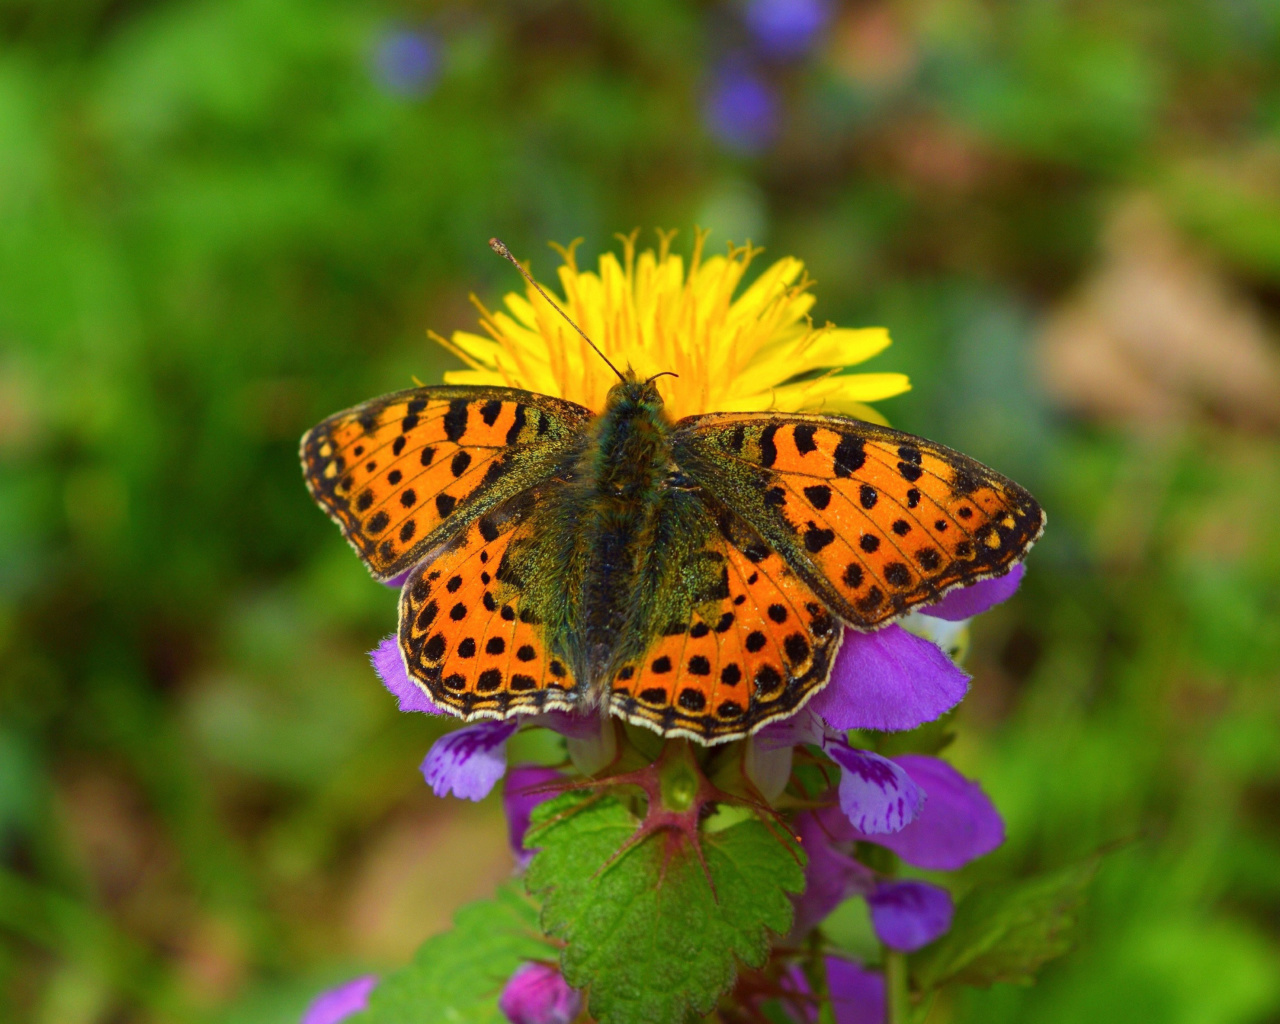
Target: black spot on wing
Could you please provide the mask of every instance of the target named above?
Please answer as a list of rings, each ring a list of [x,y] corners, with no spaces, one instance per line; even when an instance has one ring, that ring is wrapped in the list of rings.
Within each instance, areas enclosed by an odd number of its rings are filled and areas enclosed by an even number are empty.
[[[770,467],[775,463],[777,456],[775,437],[780,425],[776,424],[771,424],[762,431],[759,442],[761,454],[761,464],[766,467]]]
[[[448,410],[443,419],[444,428],[447,439],[456,443],[462,437],[466,430],[468,418],[468,402],[464,399],[455,399],[450,402]]]
[[[816,450],[817,446],[815,440],[816,426],[811,424],[796,425],[793,432],[794,442],[798,452],[804,455]]]
[[[834,452],[834,471],[836,476],[840,478],[848,478],[852,473],[861,469],[865,462],[865,453],[863,440],[850,434],[841,434],[841,439]]]
[[[513,423],[507,432],[505,440],[508,445],[515,444],[526,423],[526,411],[525,406],[521,404],[517,404],[515,410]]]

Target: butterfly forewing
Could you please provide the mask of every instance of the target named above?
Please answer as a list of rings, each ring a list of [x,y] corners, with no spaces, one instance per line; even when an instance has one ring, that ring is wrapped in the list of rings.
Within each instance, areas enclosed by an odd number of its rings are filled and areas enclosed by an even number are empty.
[[[549,475],[582,444],[582,427],[592,414],[586,408],[549,397],[511,389],[463,387],[424,387],[392,394],[329,417],[303,437],[301,452],[305,477],[311,493],[338,525],[373,574],[383,580],[395,577],[479,515]]]
[[[444,547],[436,557],[418,566],[407,580],[401,594],[399,636],[402,653],[411,676],[423,683],[434,702],[467,718],[503,718],[512,714],[574,708],[572,673],[564,660],[549,654],[542,620],[532,612],[520,583],[520,544],[534,527],[526,515],[539,496],[526,493],[491,513],[483,514]]]
[[[792,714],[827,680],[843,631],[812,590],[757,534],[726,511],[708,507],[716,526],[707,533],[701,561],[719,568],[719,584],[712,601],[689,602],[675,620],[663,627],[642,656],[619,667],[612,679],[610,702],[615,713],[668,735],[684,735],[708,744],[749,735],[768,722]]]
[[[859,628],[874,628],[916,606],[935,602],[949,589],[1003,573],[1024,556],[1043,528],[1043,510],[1023,488],[958,452],[914,436],[845,417],[743,414],[713,414],[680,421],[672,438],[675,459],[690,476],[759,531],[839,616]]]

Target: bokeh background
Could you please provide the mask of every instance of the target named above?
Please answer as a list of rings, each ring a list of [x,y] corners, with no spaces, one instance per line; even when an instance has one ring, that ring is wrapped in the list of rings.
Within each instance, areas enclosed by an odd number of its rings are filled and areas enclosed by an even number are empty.
[[[583,237],[585,260],[634,227],[710,228],[712,247],[747,239],[805,260],[817,282],[817,319],[890,328],[897,343],[869,367],[910,372],[915,390],[882,406],[894,423],[965,450],[1030,486],[1050,513],[1021,595],[978,624],[955,761],[982,779],[1008,817],[1010,842],[970,876],[1033,872],[1109,847],[1073,954],[1047,967],[1037,987],[982,990],[938,1007],[930,1022],[1138,1022],[1210,1024],[1280,1021],[1280,5],[1274,0],[705,0],[441,0],[2,0],[0,63],[0,1019],[45,1024],[292,1021],[318,986],[399,964],[464,901],[487,892],[511,870],[499,807],[436,800],[416,772],[437,726],[396,712],[363,656],[393,624],[395,595],[372,582],[304,492],[295,456],[299,433],[329,412],[455,366],[423,333],[473,326],[472,289],[492,305],[518,282],[484,243],[498,233],[546,278],[558,261],[544,243]]]

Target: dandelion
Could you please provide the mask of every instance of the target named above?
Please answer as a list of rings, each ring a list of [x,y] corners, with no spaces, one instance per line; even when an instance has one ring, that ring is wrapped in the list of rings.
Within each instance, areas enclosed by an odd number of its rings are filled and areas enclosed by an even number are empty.
[[[622,239],[622,259],[610,252],[599,257],[596,270],[579,270],[573,245],[560,251],[565,261],[558,271],[561,295],[552,296],[615,365],[632,368],[642,379],[664,371],[679,375],[662,379],[661,391],[667,413],[674,419],[705,412],[820,411],[848,413],[877,423],[885,420],[867,404],[909,391],[909,379],[902,373],[845,373],[889,347],[890,337],[883,327],[852,329],[814,323],[809,316],[815,301],[802,261],[788,256],[773,262],[745,289],[740,286],[762,251],[749,245],[712,256],[704,255],[705,235],[698,235],[688,261],[670,249],[675,233],[661,234],[658,247],[637,252],[635,233]],[[530,288],[504,296],[504,310],[491,311],[479,304],[484,335],[459,330],[448,339],[432,336],[466,363],[469,369],[445,373],[446,383],[513,387],[567,399],[599,411],[617,378],[584,341]]]

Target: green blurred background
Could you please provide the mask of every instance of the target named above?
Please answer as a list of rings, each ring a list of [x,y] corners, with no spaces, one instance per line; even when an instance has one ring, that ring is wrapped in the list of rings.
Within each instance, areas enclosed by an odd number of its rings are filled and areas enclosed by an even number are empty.
[[[817,282],[817,319],[889,326],[897,343],[869,367],[910,372],[916,389],[882,406],[895,424],[963,449],[1032,487],[1050,512],[1022,594],[977,625],[957,763],[982,779],[1008,817],[1010,842],[969,877],[1053,867],[1111,843],[1073,954],[1047,967],[1037,987],[979,990],[937,1007],[930,1022],[1280,1022],[1280,5],[1276,0],[870,0],[395,2],[376,0],[0,0],[0,1019],[48,1024],[292,1021],[315,989],[364,969],[388,970],[511,870],[499,807],[436,800],[416,772],[437,727],[397,712],[363,657],[393,622],[395,595],[372,582],[303,490],[296,438],[323,415],[452,365],[423,335],[474,325],[469,290],[492,303],[518,282],[484,243],[497,233],[547,277],[558,262],[544,242],[585,237],[584,262],[635,226],[709,227],[713,246],[747,238],[806,261]]]

